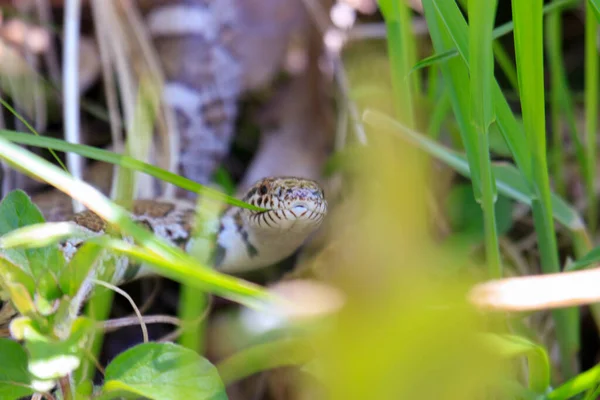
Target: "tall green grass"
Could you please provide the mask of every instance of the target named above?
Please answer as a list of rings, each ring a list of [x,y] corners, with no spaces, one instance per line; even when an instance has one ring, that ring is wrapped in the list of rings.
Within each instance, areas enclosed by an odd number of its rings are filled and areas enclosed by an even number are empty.
[[[553,149],[552,169],[559,194],[564,192],[563,163],[567,162],[561,151],[563,118],[575,145],[576,158],[585,183],[588,202],[592,205],[586,217],[593,233],[595,228],[596,208],[593,186],[595,175],[595,124],[597,113],[597,79],[593,73],[597,68],[597,48],[588,45],[586,71],[586,126],[587,137],[585,149],[576,133],[572,102],[562,61],[560,18],[562,8],[573,5],[574,1],[556,1],[544,6],[542,0],[512,1],[513,22],[493,31],[497,2],[468,1],[469,26],[455,1],[424,0],[423,5],[430,34],[436,54],[417,63],[412,69],[435,65],[442,72],[444,92],[439,101],[444,102],[447,94],[452,106],[453,116],[459,128],[476,199],[481,205],[485,223],[485,241],[488,277],[503,277],[494,212],[498,177],[490,162],[489,135],[492,130],[499,131],[509,148],[518,171],[522,178],[532,208],[542,271],[548,274],[561,271],[558,255],[557,238],[554,223],[556,201],[551,189],[546,138],[544,42],[548,47],[548,61],[552,74],[552,121],[557,149]],[[576,372],[575,358],[579,349],[579,315],[577,309],[561,309],[552,311],[559,345],[562,377],[573,377]],[[522,121],[514,114],[494,77],[494,53],[509,78],[514,70],[517,78]],[[591,249],[590,234],[577,216],[578,226],[573,231],[575,246],[575,257],[580,257]],[[494,39],[514,28],[516,66],[509,65],[505,54]],[[597,20],[585,27],[595,33]],[[545,12],[548,16],[545,38],[543,22]],[[590,16],[595,2],[589,1],[587,5]],[[508,186],[514,186],[519,179],[509,178]],[[383,10],[387,22],[394,18]],[[388,42],[390,52],[394,52],[393,44]],[[398,46],[397,53],[402,53],[402,47]],[[594,314],[597,315],[597,306],[593,306]],[[399,71],[392,68],[392,76]],[[420,139],[427,148],[432,149]]]

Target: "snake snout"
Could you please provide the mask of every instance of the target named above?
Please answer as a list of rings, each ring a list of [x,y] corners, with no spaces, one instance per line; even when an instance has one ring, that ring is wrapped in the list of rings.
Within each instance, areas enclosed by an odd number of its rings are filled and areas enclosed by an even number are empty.
[[[305,200],[299,200],[292,203],[291,208],[298,217],[301,217],[305,215],[316,213],[320,214],[325,212],[323,203],[314,201],[311,199],[307,199]]]
[[[308,206],[304,203],[295,203],[292,207],[292,211],[297,215],[301,215],[309,210]]]

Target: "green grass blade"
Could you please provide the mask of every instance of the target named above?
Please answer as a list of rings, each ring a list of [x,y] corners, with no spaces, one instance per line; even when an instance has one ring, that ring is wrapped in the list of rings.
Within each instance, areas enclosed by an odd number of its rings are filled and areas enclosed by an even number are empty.
[[[564,57],[562,49],[561,10],[557,10],[547,16],[547,38],[548,58],[551,76],[551,103],[553,139],[554,145],[551,150],[551,163],[556,191],[564,195],[564,180],[562,169],[563,159],[563,138],[562,134],[564,125],[568,126],[566,130],[575,148],[575,154],[580,173],[583,178],[584,184],[590,180],[585,150],[579,134],[575,116],[572,95],[568,85],[568,81],[563,63]]]
[[[516,71],[515,67],[511,58],[507,52],[502,45],[498,42],[494,42],[493,47],[495,59],[498,63],[503,73],[504,73],[512,88],[518,93],[518,80]]]
[[[442,131],[442,127],[449,114],[451,110],[451,104],[449,95],[448,90],[444,90],[440,97],[437,101],[432,112],[432,116],[431,116],[427,130],[427,134],[430,138],[435,139],[439,137]]]
[[[600,384],[600,365],[597,365],[592,368],[584,372],[569,380],[552,391],[545,397],[549,400],[556,400],[571,399],[578,394],[595,387]]]
[[[597,165],[597,150],[596,139],[598,123],[597,124],[599,99],[598,98],[599,84],[599,64],[597,42],[598,24],[599,16],[598,12],[599,2],[596,0],[587,0],[586,5],[585,34],[585,144],[587,167],[587,175],[585,185],[587,197],[588,223],[592,235],[595,231],[597,226],[598,212],[597,198],[594,187]]]
[[[477,134],[471,121],[470,100],[470,93],[468,88],[464,83],[469,81],[468,69],[463,59],[455,57],[439,65],[445,79],[450,100],[456,121],[458,125],[463,145],[466,151],[470,169],[472,173],[473,191],[476,199],[481,200],[482,189],[479,152],[479,147]],[[433,9],[430,0],[423,1],[423,3],[434,48],[439,52],[442,52],[455,44],[449,38],[447,32],[439,21],[439,16]]]
[[[542,270],[546,273],[554,273],[560,270],[557,245],[552,213],[551,192],[546,159],[545,103],[543,51],[543,0],[518,1],[512,0],[516,58],[524,126],[532,164],[530,179],[534,182],[534,196],[533,200],[534,220],[540,252]],[[575,364],[575,356],[578,348],[577,325],[573,324],[573,316],[577,316],[577,309],[557,309],[552,312],[556,325],[557,338],[561,352],[561,366],[564,377],[574,376]]]
[[[471,123],[475,127],[478,152],[477,153],[480,172],[481,196],[481,205],[484,217],[486,259],[489,277],[498,278],[502,277],[502,271],[494,205],[497,196],[495,182],[492,175],[489,148],[489,129],[495,117],[492,92],[493,88],[494,62],[492,48],[492,29],[495,17],[497,1],[481,0],[471,0],[468,5],[468,9],[471,23],[469,27],[470,63],[470,99]]]
[[[412,29],[410,9],[407,3],[393,0],[379,0],[379,6],[384,18],[386,26],[388,50],[390,62],[391,78],[394,97],[396,115],[410,126],[413,127],[415,123],[415,118],[413,102],[413,98],[418,92],[418,76],[410,73],[411,67],[416,61],[416,42]]]
[[[409,73],[413,74],[412,73],[418,70],[444,62],[445,62],[453,58],[458,56],[458,52],[456,49],[452,49],[438,53],[427,57],[417,62],[411,69]]]
[[[202,355],[205,348],[205,337],[204,333],[205,329],[204,317],[208,316],[209,299],[206,293],[199,292],[194,286],[187,285],[183,285],[181,289],[178,312],[178,316],[184,323],[184,328],[179,339],[180,344]],[[205,240],[195,240],[192,247],[189,251],[192,256],[203,263],[209,263],[211,251],[220,222],[219,216],[221,211],[220,204],[210,200],[200,198],[196,210],[196,215],[194,232],[197,232],[197,238],[202,238]]]
[[[592,11],[597,21],[600,22],[600,1],[598,0],[587,0],[587,6],[590,7],[589,11]]]
[[[442,62],[459,54],[457,48],[453,48],[443,52],[439,52],[423,59],[416,63],[410,71],[416,70]],[[576,5],[580,0],[557,0],[544,6],[544,14],[549,14],[556,10]],[[494,41],[512,32],[514,28],[514,22],[510,21],[495,28],[492,33]],[[517,87],[516,71],[514,74],[514,87]],[[512,85],[512,74],[510,74],[509,79]],[[498,57],[498,53],[495,53],[496,57]],[[596,2],[599,0],[592,0]]]
[[[496,122],[512,154],[519,169],[525,176],[529,176],[529,172],[531,168],[531,161],[528,153],[527,144],[520,125],[515,118],[497,82],[493,83],[493,102],[495,106]],[[458,6],[454,1],[434,0],[423,1],[425,13],[430,31],[437,25],[433,18],[434,14],[446,28],[448,37],[452,42],[454,47],[458,50],[459,54],[465,63],[469,65],[468,27],[464,18]],[[442,50],[449,50],[449,47]],[[430,3],[430,7],[425,5]]]
[[[224,194],[214,189],[200,184],[186,178],[162,169],[127,156],[122,155],[90,146],[74,144],[69,143],[63,140],[45,137],[38,137],[24,133],[6,130],[0,130],[0,137],[15,143],[53,149],[66,152],[74,152],[88,158],[114,164],[137,171],[142,172],[182,188],[231,205],[244,208],[259,210],[264,210],[246,203],[240,200]]]
[[[267,292],[252,284],[217,272],[196,262],[193,258],[178,248],[169,245],[130,219],[127,211],[111,202],[96,189],[85,183],[77,180],[57,167],[32,153],[0,138],[0,157],[11,165],[16,166],[27,173],[45,181],[61,190],[82,203],[109,223],[118,228],[123,234],[131,236],[141,247],[134,246],[124,243],[116,245],[111,241],[104,243],[112,245],[114,250],[145,261],[158,266],[159,271],[164,273],[171,278],[216,293],[232,300],[254,308],[262,306],[273,298]]]
[[[24,126],[32,132],[35,136],[42,137],[31,125],[28,121],[13,109],[10,104],[0,97],[0,104],[6,108],[11,113],[20,121],[22,122]],[[53,149],[48,149],[51,154],[64,171],[68,171],[67,167],[64,164],[58,156]]]
[[[408,128],[384,114],[373,110],[366,110],[363,117],[364,122],[384,131],[390,131],[395,133],[403,139],[408,141],[451,167],[463,176],[470,178],[472,174],[465,156],[432,140],[424,135]],[[502,163],[492,163],[493,174],[499,192],[515,200],[531,206],[533,194],[522,175],[513,165]],[[585,225],[577,210],[570,206],[566,201],[555,194],[552,194],[553,215],[556,220],[572,232],[576,233],[585,232]]]
[[[600,247],[595,247],[582,257],[576,261],[570,264],[565,267],[565,271],[574,271],[584,269],[590,266],[595,264],[600,263]]]
[[[553,145],[551,149],[551,160],[550,164],[555,184],[555,190],[562,195],[566,194],[565,180],[563,168],[563,161],[564,155],[562,149],[562,128],[561,113],[562,105],[559,88],[561,86],[562,64],[562,29],[561,22],[562,12],[559,10],[548,15],[546,19],[546,38],[551,77],[551,88],[552,88],[550,101],[551,109],[551,122],[553,137]]]

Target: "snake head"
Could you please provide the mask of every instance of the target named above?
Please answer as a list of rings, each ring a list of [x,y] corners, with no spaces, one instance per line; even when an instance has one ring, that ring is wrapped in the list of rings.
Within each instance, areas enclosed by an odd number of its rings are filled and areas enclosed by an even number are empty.
[[[243,200],[250,204],[267,209],[267,211],[255,211],[245,210],[247,221],[257,229],[276,232],[292,230],[298,232],[310,232],[319,227],[327,212],[327,202],[324,196],[324,192],[317,182],[308,179],[293,177],[271,177],[262,179],[254,184],[247,192]]]

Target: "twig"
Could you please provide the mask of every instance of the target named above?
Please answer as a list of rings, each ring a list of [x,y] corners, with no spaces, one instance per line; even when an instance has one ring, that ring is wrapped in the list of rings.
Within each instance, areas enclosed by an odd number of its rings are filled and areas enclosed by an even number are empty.
[[[71,380],[68,374],[67,376],[60,377],[58,381],[63,400],[71,400],[73,399],[71,382]]]
[[[131,326],[141,321],[137,316],[135,317],[126,317],[108,320],[99,323],[106,333],[117,329],[122,327]],[[143,316],[141,319],[144,324],[169,324],[177,326],[181,325],[180,319],[169,315],[152,315],[150,316]]]
[[[138,318],[142,332],[143,340],[146,344],[149,340],[148,335],[147,328],[144,322],[144,319],[136,305],[134,301],[129,294],[120,288],[116,286],[100,280],[92,279],[91,281],[96,284],[103,286],[112,290],[126,298],[129,302],[134,310]]]

